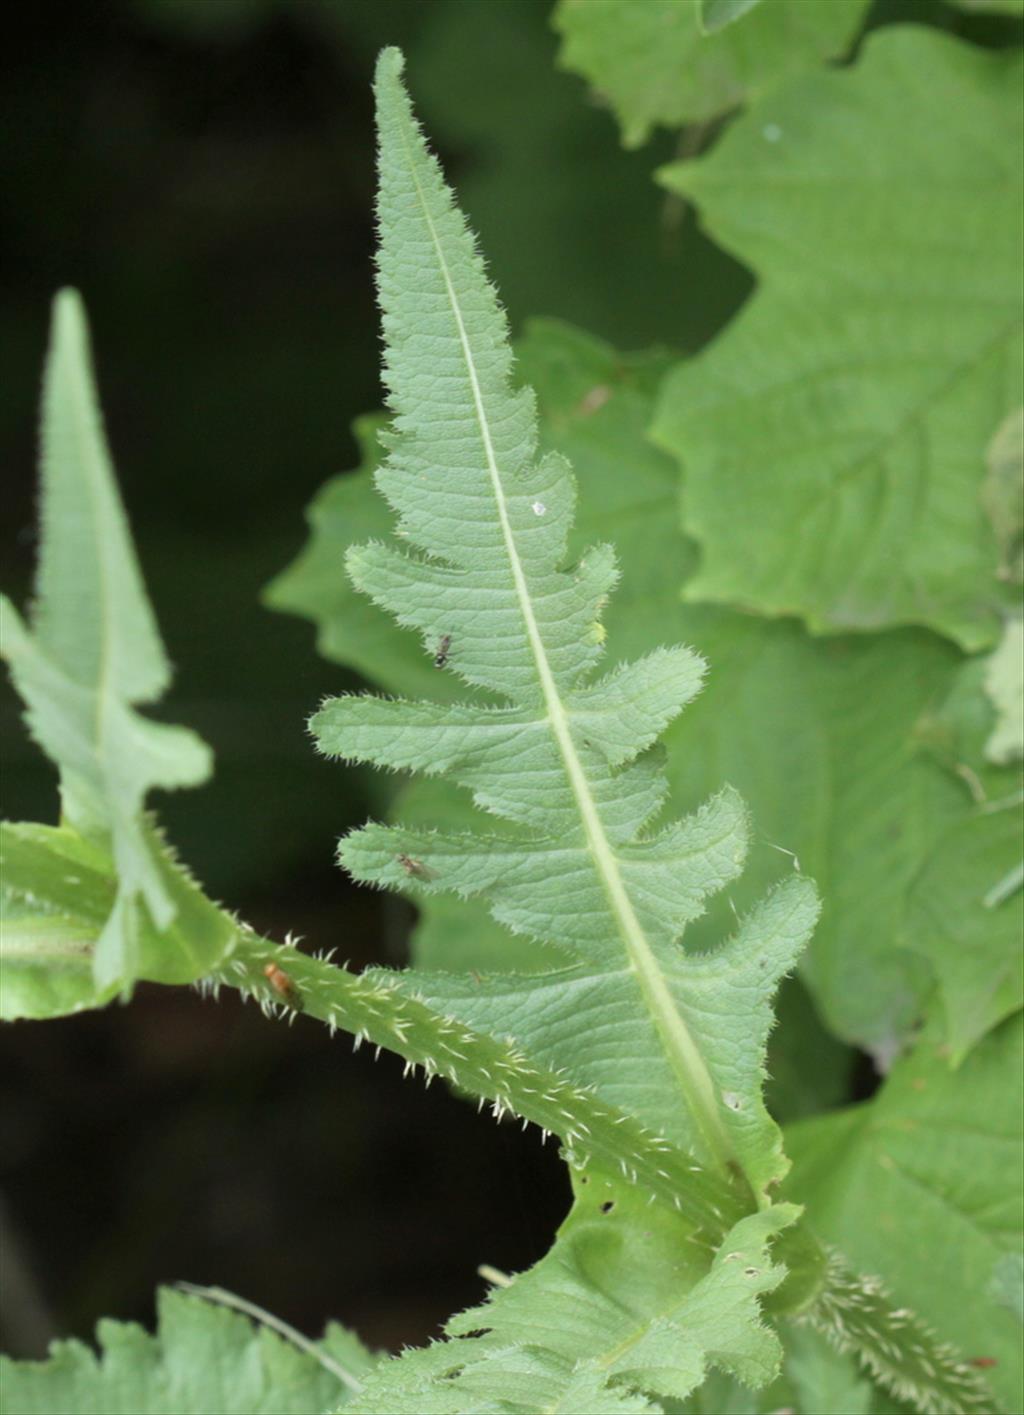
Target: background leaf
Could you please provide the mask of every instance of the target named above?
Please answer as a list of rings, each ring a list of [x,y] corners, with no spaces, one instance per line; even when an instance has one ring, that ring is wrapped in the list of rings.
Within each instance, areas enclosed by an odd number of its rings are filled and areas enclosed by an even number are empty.
[[[983,1372],[1007,1411],[1021,1408],[1020,1330],[1015,1318],[988,1291],[994,1270],[1005,1254],[1018,1251],[1021,1222],[1020,1111],[1006,1077],[1020,1073],[1022,1019],[1018,1016],[991,1033],[952,1075],[934,1030],[924,1036],[914,1052],[899,1062],[876,1097],[848,1110],[802,1122],[786,1131],[794,1167],[786,1189],[807,1204],[815,1233],[838,1246],[863,1271],[882,1274],[895,1299],[913,1308],[945,1340],[955,1342],[966,1357],[992,1359],[998,1363]]]
[[[626,147],[642,145],[656,124],[674,127],[690,122],[705,123],[768,87],[783,76],[840,54],[851,44],[865,10],[864,0],[776,0],[757,6],[742,22],[706,35],[701,28],[703,0],[560,0],[553,21],[563,38],[560,65],[583,75],[616,109]]]
[[[972,650],[993,642],[1000,622],[999,551],[978,500],[986,447],[993,428],[1020,399],[1021,61],[1015,52],[990,54],[923,28],[887,28],[870,37],[853,69],[794,78],[734,124],[707,158],[665,169],[664,184],[695,202],[710,234],[758,273],[759,293],[710,349],[667,379],[654,429],[658,442],[677,456],[686,471],[685,525],[701,544],[701,568],[686,589],[689,598],[735,603],[770,614],[800,614],[815,631],[927,624]]]

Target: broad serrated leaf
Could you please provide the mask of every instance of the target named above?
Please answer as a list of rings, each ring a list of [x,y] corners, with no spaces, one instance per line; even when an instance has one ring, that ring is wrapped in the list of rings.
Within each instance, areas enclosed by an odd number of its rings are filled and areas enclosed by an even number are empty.
[[[136,1325],[104,1320],[97,1327],[98,1354],[79,1341],[55,1341],[45,1362],[15,1361],[0,1356],[0,1381],[5,1415],[52,1415],[73,1411],[77,1415],[317,1415],[346,1406],[375,1362],[351,1334],[338,1327],[329,1327],[321,1342],[300,1347],[228,1308],[165,1288],[158,1295],[158,1330],[152,1336]]]
[[[85,316],[76,293],[64,290],[56,299],[44,388],[42,428],[42,533],[36,597],[27,626],[7,599],[0,600],[2,651],[26,707],[29,730],[60,771],[63,816],[68,825],[114,858],[118,884],[91,960],[96,994],[128,989],[142,973],[141,936],[149,926],[170,932],[177,912],[173,889],[143,819],[143,800],[150,789],[196,785],[210,774],[210,752],[192,731],[149,721],[133,709],[162,695],[170,673],[146,596],[116,486],[93,388]],[[146,976],[162,981],[188,981],[202,974],[217,959],[219,943],[209,936],[183,954],[174,939],[147,959]]]
[[[778,978],[792,967],[817,915],[814,891],[802,878],[787,882],[751,914],[731,944],[701,959],[680,954],[678,938],[705,900],[738,874],[745,854],[746,816],[734,793],[724,791],[689,818],[651,830],[666,789],[654,740],[700,686],[703,665],[686,649],[664,649],[594,680],[604,634],[600,611],[616,577],[612,552],[600,546],[564,570],[575,496],[571,473],[561,457],[538,454],[533,395],[510,387],[511,358],[504,321],[472,240],[412,117],[396,51],[385,51],[376,77],[381,151],[379,280],[386,344],[385,378],[394,419],[376,483],[398,514],[397,536],[412,548],[407,553],[379,543],[350,550],[346,560],[354,583],[419,634],[437,666],[500,698],[497,704],[388,701],[366,697],[338,698],[321,709],[311,724],[322,749],[333,755],[444,776],[471,790],[477,805],[515,827],[501,835],[451,834],[372,825],[346,838],[340,857],[357,879],[485,897],[498,920],[581,961],[551,992],[564,1000],[574,982],[607,1017],[613,1054],[628,1031],[648,1074],[634,1113],[707,1165],[742,1172],[758,1193],[786,1169],[760,1090],[770,997]],[[582,1037],[560,1057],[600,1096],[619,1104],[607,1048]],[[541,1039],[512,1030],[516,1043],[532,1056]],[[545,979],[523,981],[539,1004]]]
[[[953,1074],[933,1032],[895,1066],[878,1096],[849,1110],[800,1123],[786,1132],[795,1167],[786,1188],[808,1206],[814,1230],[865,1271],[881,1273],[896,1302],[912,1308],[945,1341],[955,1342],[966,1358],[984,1362],[984,1376],[998,1397],[997,1408],[1012,1412],[1022,1408],[1020,1326],[1011,1312],[1001,1306],[991,1290],[992,1277],[1005,1254],[1019,1252],[1021,1223],[1021,1115],[1015,1088],[1007,1078],[1021,1074],[1021,1019],[1018,1014],[980,1043]]]
[[[447,1339],[381,1366],[351,1408],[363,1415],[419,1411],[578,1412],[662,1409],[648,1400],[681,1400],[701,1383],[711,1366],[730,1371],[749,1386],[765,1386],[777,1373],[782,1352],[775,1334],[760,1321],[758,1297],[776,1288],[785,1272],[769,1258],[769,1241],[797,1216],[794,1206],[778,1206],[739,1222],[711,1262],[678,1217],[595,1175],[579,1196],[551,1251],[533,1268],[493,1291],[487,1303],[456,1316],[445,1327]]]
[[[991,430],[1019,401],[1021,376],[1021,80],[1019,52],[985,52],[924,28],[892,27],[871,35],[853,69],[794,78],[738,120],[706,158],[664,169],[665,185],[695,202],[706,230],[759,276],[759,292],[713,346],[667,379],[653,432],[685,465],[685,524],[702,546],[702,567],[685,589],[689,598],[728,602],[775,615],[799,614],[816,630],[865,630],[910,623],[927,625],[974,649],[995,639],[1006,589],[997,579],[1001,553],[978,497]]]
[[[748,0],[645,0],[560,0],[553,20],[563,39],[560,65],[581,74],[616,110],[626,147],[640,146],[654,127],[707,122],[793,72],[842,54],[853,41],[866,7],[863,0],[771,0],[752,9]],[[751,11],[740,25],[726,24],[739,13],[739,4]],[[709,11],[715,12],[714,32],[705,33]]]

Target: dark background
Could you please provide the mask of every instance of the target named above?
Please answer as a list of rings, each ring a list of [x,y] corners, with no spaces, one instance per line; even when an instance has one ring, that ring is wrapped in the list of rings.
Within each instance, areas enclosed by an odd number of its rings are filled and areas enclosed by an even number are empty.
[[[160,714],[198,728],[217,753],[212,784],[157,803],[170,837],[211,894],[274,937],[290,930],[359,964],[403,961],[411,915],[401,902],[359,892],[333,867],[334,839],[381,802],[373,780],[315,757],[303,724],[321,697],[357,681],[315,655],[312,625],[265,611],[259,592],[303,544],[303,509],[323,480],[355,462],[351,418],[378,405],[378,341],[371,283],[373,148],[370,72],[383,43],[403,45],[416,104],[488,254],[514,326],[535,313],[568,318],[628,349],[660,341],[683,351],[699,348],[742,302],[750,282],[649,179],[677,148],[669,135],[630,155],[580,79],[557,71],[547,0],[96,0],[13,8],[5,20],[0,248],[4,587],[24,598],[34,562],[35,407],[52,293],[64,283],[81,288],[92,320],[100,388],[118,472],[152,598],[178,676]],[[228,998],[206,1004],[190,991],[142,987],[129,1007],[48,1024],[18,1024],[0,1034],[0,1233],[6,1277],[0,1343],[15,1354],[40,1354],[51,1335],[87,1335],[101,1313],[152,1323],[154,1287],[178,1279],[223,1285],[314,1333],[332,1316],[388,1348],[425,1339],[451,1311],[481,1296],[478,1262],[517,1270],[541,1256],[569,1201],[557,1155],[514,1126],[497,1126],[446,1093],[403,1084],[396,1059],[372,1060],[305,1019],[289,1030]],[[56,819],[55,779],[28,741],[5,687],[3,814],[14,819]],[[919,0],[885,0],[872,19],[922,18],[998,43],[1005,28]]]

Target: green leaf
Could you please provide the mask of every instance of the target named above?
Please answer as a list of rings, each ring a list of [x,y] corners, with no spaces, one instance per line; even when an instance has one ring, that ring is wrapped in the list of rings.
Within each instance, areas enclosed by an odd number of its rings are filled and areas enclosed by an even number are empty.
[[[553,19],[564,41],[559,59],[561,66],[581,74],[615,109],[627,148],[642,145],[657,124],[673,127],[692,122],[705,123],[766,89],[786,75],[843,54],[853,40],[866,7],[862,0],[773,0],[752,10],[741,25],[729,25],[719,16],[715,33],[702,33],[703,0],[560,0]],[[711,11],[737,13],[735,0],[713,0]]]
[[[1024,1004],[1024,961],[1019,943],[1024,935],[1024,891],[991,893],[1001,881],[1011,877],[1021,858],[1020,800],[1002,809],[979,807],[950,828],[933,849],[911,889],[903,928],[905,945],[929,957],[941,987],[952,1064],[959,1064],[972,1046],[993,1027]]]
[[[685,520],[703,550],[701,568],[685,589],[689,598],[738,604],[772,615],[799,614],[817,631],[924,624],[974,650],[993,641],[1000,621],[999,548],[980,506],[979,489],[991,429],[1020,398],[1021,94],[1020,53],[982,51],[927,29],[891,27],[870,36],[855,68],[794,78],[737,121],[707,158],[664,169],[664,184],[694,201],[711,236],[758,273],[759,291],[719,340],[667,378],[653,434],[686,468]]]
[[[400,78],[401,56],[386,50],[378,65],[381,251],[378,265],[386,344],[386,378],[394,421],[376,483],[399,516],[396,534],[419,554],[374,544],[350,550],[346,560],[354,583],[419,634],[436,665],[503,699],[500,705],[340,697],[318,711],[311,726],[322,749],[332,755],[452,778],[515,830],[488,838],[371,825],[344,840],[340,858],[357,879],[487,898],[496,919],[579,960],[550,991],[559,1005],[574,987],[610,1020],[606,1036],[575,1047],[574,1070],[601,1094],[617,1094],[618,1078],[603,1075],[627,1033],[645,1062],[644,1094],[633,1107],[641,1118],[720,1171],[739,1170],[759,1193],[786,1168],[759,1091],[771,993],[808,936],[817,908],[813,890],[802,878],[788,881],[752,912],[731,944],[707,959],[680,957],[675,941],[711,895],[739,872],[745,850],[745,812],[733,793],[725,791],[687,819],[646,831],[665,794],[655,739],[699,687],[704,666],[686,649],[661,649],[596,681],[592,677],[605,635],[599,614],[616,576],[611,549],[599,546],[562,571],[576,493],[564,459],[537,455],[534,398],[509,386],[511,359],[504,322],[470,235],[416,126]],[[521,985],[540,999],[550,980],[536,977]],[[719,1013],[709,999],[726,993],[735,1006]],[[527,1055],[542,1044],[524,1029]]]
[[[210,753],[197,736],[186,729],[151,722],[134,711],[132,705],[154,701],[167,685],[169,670],[145,593],[106,448],[92,382],[85,317],[77,294],[65,290],[56,299],[43,399],[42,526],[40,561],[30,629],[6,599],[0,600],[3,652],[26,707],[29,730],[60,771],[63,815],[69,825],[116,860],[118,886],[91,960],[96,994],[128,989],[141,972],[141,935],[150,923],[161,932],[171,930],[178,907],[143,819],[143,801],[150,788],[196,785],[210,774]],[[170,945],[149,964],[148,977],[178,982],[202,974],[218,955],[207,949],[198,961]]]
[[[537,1266],[493,1291],[488,1303],[454,1317],[446,1326],[447,1339],[380,1366],[352,1408],[362,1414],[434,1411],[592,1411],[660,1410],[645,1398],[680,1400],[703,1381],[710,1365],[729,1370],[749,1385],[762,1386],[776,1375],[782,1353],[776,1336],[759,1320],[758,1297],[778,1286],[785,1270],[769,1260],[768,1243],[799,1211],[782,1205],[742,1220],[729,1234],[710,1266],[679,1219],[663,1209],[647,1207],[634,1192],[593,1177],[589,1191],[582,1191],[552,1250]]]
[[[862,1271],[882,1273],[896,1301],[918,1312],[943,1341],[955,1341],[968,1358],[998,1363],[984,1372],[1005,1411],[1022,1409],[1020,1330],[1016,1319],[990,1292],[993,1273],[1005,1254],[1019,1252],[1021,1217],[1021,1117],[1015,1085],[1008,1079],[1021,1073],[1021,1019],[1019,1015],[985,1037],[954,1074],[934,1033],[926,1034],[915,1051],[896,1065],[876,1098],[846,1111],[802,1122],[786,1132],[795,1165],[786,1190],[806,1204],[818,1237],[836,1244]]]
[[[730,25],[754,8],[761,0],[701,0],[700,13],[701,27],[704,33],[710,35]]]
[[[5,982],[0,996],[0,1015],[4,1020],[49,1018],[104,1005],[118,992],[118,982],[97,985],[93,960],[119,893],[115,861],[103,847],[68,827],[2,823],[0,827],[0,958]],[[143,913],[135,939],[137,976],[167,982],[193,982],[232,950],[240,928],[235,921],[207,899],[150,825],[143,821],[141,829],[159,877],[175,910],[170,927],[160,930]]]
[[[227,1308],[164,1288],[158,1294],[158,1331],[153,1337],[136,1325],[104,1320],[97,1327],[98,1355],[79,1341],[55,1341],[46,1362],[15,1361],[0,1356],[5,1415],[50,1415],[63,1411],[84,1415],[315,1415],[347,1405],[373,1367],[373,1358],[345,1330],[331,1325],[320,1343],[297,1344]]]

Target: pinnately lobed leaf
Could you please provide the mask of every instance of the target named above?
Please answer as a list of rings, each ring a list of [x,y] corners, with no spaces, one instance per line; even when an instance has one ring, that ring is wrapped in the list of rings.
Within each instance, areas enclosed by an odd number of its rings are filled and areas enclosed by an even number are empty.
[[[7,598],[0,600],[3,654],[26,707],[30,731],[60,771],[63,824],[83,840],[85,853],[107,855],[107,871],[118,879],[93,935],[92,982],[81,994],[82,1005],[100,1002],[143,975],[165,982],[187,982],[202,975],[223,954],[230,933],[207,918],[202,929],[172,930],[186,897],[193,904],[200,896],[169,857],[143,815],[144,798],[152,787],[172,788],[199,784],[209,775],[211,760],[207,746],[188,729],[151,722],[134,711],[136,705],[156,701],[167,687],[170,671],[146,594],[116,484],[95,395],[84,310],[76,292],[67,289],[56,296],[44,385],[42,420],[42,535],[35,599],[27,626]],[[32,982],[23,990],[20,969],[39,963],[40,930],[54,941],[64,932],[47,909],[37,921],[34,900],[57,883],[61,858],[79,849],[55,832],[49,847],[36,829],[40,851],[27,874],[4,871],[5,917],[16,920],[14,1002],[3,1015],[37,1015],[46,1004]],[[64,863],[63,874],[74,884],[77,866]],[[162,945],[148,947],[154,930],[164,936]]]
[[[533,393],[512,388],[506,323],[470,233],[415,122],[401,79],[402,56],[390,49],[379,60],[376,84],[380,133],[379,282],[386,345],[385,378],[393,420],[376,483],[397,514],[401,548],[376,542],[349,552],[348,571],[356,585],[421,635],[427,653],[470,685],[500,696],[500,705],[441,704],[349,696],[326,703],[311,724],[322,751],[344,758],[451,777],[471,791],[478,806],[514,827],[497,837],[370,825],[343,840],[340,859],[357,878],[378,884],[481,895],[505,925],[556,947],[568,964],[559,974],[518,980],[522,1003],[495,1005],[494,992],[462,996],[457,982],[408,976],[404,985],[421,997],[429,981],[459,1019],[540,1053],[553,1038],[580,1080],[724,1174],[740,1174],[759,1197],[785,1170],[778,1133],[763,1107],[760,1090],[771,993],[806,941],[818,907],[811,883],[794,876],[743,922],[734,942],[714,954],[688,958],[678,946],[684,927],[743,866],[747,831],[745,808],[728,789],[683,821],[654,825],[666,790],[655,738],[699,688],[704,664],[686,648],[664,648],[595,680],[603,645],[601,610],[617,576],[613,552],[604,545],[565,565],[575,492],[570,470],[559,455],[537,456]],[[580,1022],[537,1030],[546,1009],[571,1006]]]
[[[604,635],[600,612],[615,580],[614,557],[604,546],[566,563],[575,489],[568,466],[558,455],[538,456],[534,397],[513,387],[506,325],[471,235],[417,126],[401,78],[402,56],[386,49],[378,62],[380,292],[385,334],[385,380],[392,420],[375,482],[395,512],[401,548],[381,542],[349,550],[352,582],[420,637],[438,672],[449,671],[488,697],[455,704],[348,696],[324,704],[311,727],[327,754],[452,779],[501,824],[500,831],[453,833],[371,824],[342,841],[340,859],[358,880],[482,898],[500,922],[549,946],[567,962],[550,972],[467,979],[438,973],[364,977],[361,986],[383,990],[453,1029],[461,1064],[477,1066],[487,1048],[502,1048],[520,1113],[536,1112],[537,1078],[546,1073],[582,1090],[563,1118],[586,1097],[601,1129],[616,1109],[654,1132],[674,1156],[689,1155],[713,1214],[653,1209],[650,1221],[630,1235],[623,1214],[608,1228],[605,1261],[573,1265],[580,1184],[606,1184],[604,1214],[637,1197],[636,1174],[576,1163],[578,1202],[549,1256],[482,1309],[453,1320],[444,1340],[385,1365],[356,1402],[360,1410],[645,1410],[654,1398],[684,1399],[712,1365],[764,1386],[780,1369],[780,1343],[760,1326],[754,1295],[728,1275],[728,1263],[769,1292],[783,1272],[763,1264],[765,1243],[800,1212],[766,1197],[788,1167],[760,1091],[772,993],[805,942],[818,911],[814,888],[798,875],[772,892],[740,925],[734,940],[703,955],[679,947],[684,928],[741,869],[746,846],[746,811],[727,790],[681,821],[661,823],[665,784],[655,739],[699,688],[703,664],[688,650],[662,648],[595,680]],[[603,1293],[622,1293],[661,1262],[671,1270],[675,1299],[652,1310],[610,1305],[618,1333],[605,1326]],[[829,1292],[813,1277],[807,1291],[780,1297],[781,1311],[819,1311]],[[927,1391],[939,1384],[925,1346],[906,1356]],[[884,1305],[851,1339],[863,1355],[889,1311]],[[659,1262],[645,1244],[658,1224],[680,1220],[687,1231],[654,1243]],[[496,1063],[489,1059],[472,1089],[493,1091]]]
[[[256,1327],[236,1311],[165,1287],[157,1296],[158,1331],[152,1336],[134,1324],[104,1320],[97,1326],[98,1354],[78,1340],[53,1342],[46,1362],[0,1360],[4,1409],[29,1415],[73,1410],[80,1415],[174,1415],[201,1411],[208,1415],[318,1415],[326,1409],[337,1409],[361,1387],[361,1378],[373,1368],[374,1360],[353,1335],[332,1323],[319,1343],[310,1342],[278,1323]],[[237,1301],[231,1304],[251,1313],[259,1310]]]

